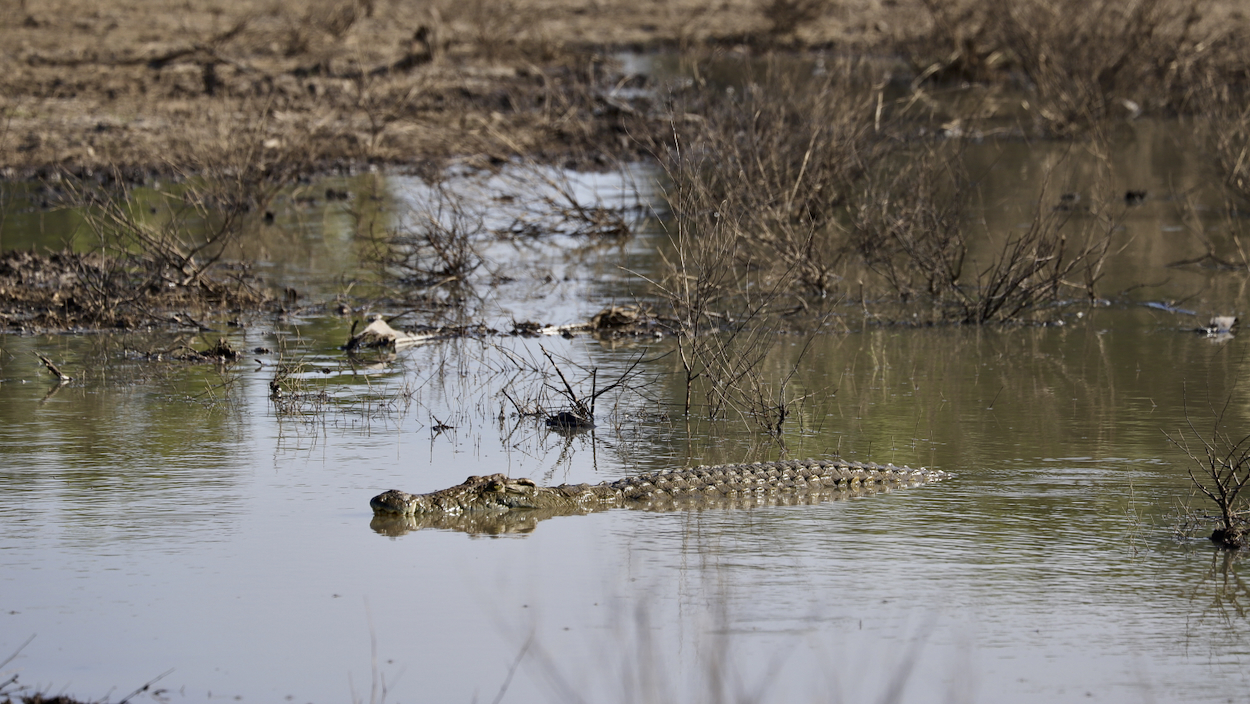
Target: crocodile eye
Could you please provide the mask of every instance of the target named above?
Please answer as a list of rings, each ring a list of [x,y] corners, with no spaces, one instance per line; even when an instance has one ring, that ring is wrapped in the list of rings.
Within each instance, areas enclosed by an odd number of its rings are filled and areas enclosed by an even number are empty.
[[[487,483],[486,490],[490,492],[502,492],[506,490],[506,488],[503,482],[496,480]]]

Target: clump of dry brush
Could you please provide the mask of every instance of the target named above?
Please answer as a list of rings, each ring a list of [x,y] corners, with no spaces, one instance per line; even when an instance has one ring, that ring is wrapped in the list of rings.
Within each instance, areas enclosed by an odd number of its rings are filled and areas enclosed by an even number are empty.
[[[1250,493],[1242,493],[1250,488],[1250,435],[1232,435],[1226,428],[1225,422],[1232,398],[1231,393],[1223,407],[1214,412],[1210,433],[1200,433],[1186,413],[1189,431],[1198,444],[1197,448],[1192,448],[1183,430],[1178,430],[1175,437],[1165,433],[1166,437],[1180,447],[1190,460],[1188,474],[1194,487],[1218,509],[1217,525],[1209,539],[1223,547],[1237,549],[1250,546],[1250,505],[1246,504]]]
[[[1043,187],[1026,228],[992,232],[976,217],[977,183],[962,167],[962,142],[921,130],[907,100],[886,97],[899,91],[879,66],[864,60],[827,60],[817,71],[774,61],[742,86],[697,85],[673,104],[673,144],[661,152],[669,209],[664,274],[651,282],[676,323],[676,358],[685,380],[685,413],[701,393],[710,418],[736,414],[755,420],[769,435],[780,437],[787,418],[806,395],[796,378],[797,360],[787,369],[767,370],[771,350],[784,332],[815,329],[858,312],[885,322],[990,324],[1035,319],[1054,306],[1094,298],[1117,223],[1111,209],[1095,206],[1077,213],[1057,208]]]
[[[160,320],[171,309],[205,310],[260,307],[269,296],[246,276],[246,268],[221,266],[246,233],[263,224],[270,201],[299,175],[310,170],[301,145],[272,135],[265,119],[249,125],[237,125],[216,142],[189,144],[185,153],[195,153],[198,158],[177,168],[179,181],[158,187],[127,178],[117,170],[87,177],[64,175],[57,179],[65,203],[81,215],[80,230],[73,235],[86,254],[63,253],[60,258],[73,268],[67,288],[59,293],[65,304],[48,312],[56,326],[132,327]]]
[[[700,94],[699,119],[675,112],[675,146],[664,154],[671,217],[668,277],[658,284],[688,336],[751,315],[785,312],[828,313],[834,304],[858,301],[878,316],[898,302],[911,308],[890,313],[898,319],[925,322],[989,323],[1018,321],[1041,307],[1068,300],[1093,298],[1116,224],[1108,209],[1094,208],[1077,219],[1071,211],[1054,208],[1044,187],[1024,231],[986,232],[975,216],[976,182],[962,168],[962,142],[919,133],[903,102],[885,99],[888,77],[862,60],[827,63],[823,74],[804,74],[772,66],[755,83]]]
[[[812,76],[771,62],[760,79],[742,86],[704,86],[674,107],[674,144],[660,154],[669,182],[667,197],[672,216],[673,250],[668,253],[676,282],[666,288],[688,298],[696,288],[701,299],[724,298],[749,276],[756,291],[779,286],[783,294],[823,297],[832,292],[838,279],[837,269],[845,255],[844,228],[839,221],[857,180],[879,161],[886,141],[874,127],[875,106],[871,70],[865,63],[847,61],[822,76]],[[693,275],[698,283],[694,288],[682,280]]]
[[[866,178],[860,198],[851,205],[853,243],[865,266],[885,280],[903,302],[926,302],[930,320],[977,324],[1019,321],[1041,308],[1076,298],[1093,301],[1118,221],[1116,214],[1104,208],[1077,214],[1073,208],[1057,206],[1048,188],[1042,187],[1026,227],[992,231],[970,216],[967,206],[975,186],[960,165],[959,144],[926,145],[907,151],[891,170]]]

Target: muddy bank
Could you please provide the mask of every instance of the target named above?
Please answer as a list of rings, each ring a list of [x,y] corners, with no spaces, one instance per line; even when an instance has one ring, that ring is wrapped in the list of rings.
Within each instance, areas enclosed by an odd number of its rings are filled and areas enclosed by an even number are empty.
[[[18,332],[111,328],[116,329],[133,329],[153,324],[198,326],[193,316],[278,308],[281,302],[274,302],[244,270],[238,270],[232,282],[224,270],[214,277],[202,277],[189,286],[162,286],[151,280],[143,280],[135,270],[117,260],[99,253],[82,254],[70,252],[39,253],[12,251],[0,255],[0,329]]]
[[[840,41],[870,44],[881,39],[880,29],[904,25],[916,8],[824,11],[780,36],[775,20],[755,2],[727,3],[714,10],[697,3],[467,2],[410,3],[356,0],[295,3],[241,2],[218,6],[113,1],[101,3],[74,1],[7,5],[0,20],[0,93],[7,122],[0,136],[0,164],[9,179],[63,170],[79,173],[116,169],[139,174],[193,169],[206,158],[248,140],[258,159],[298,161],[307,169],[355,169],[378,165],[424,168],[430,161],[466,156],[489,163],[523,154],[550,162],[595,165],[646,154],[653,139],[664,137],[665,121],[646,92],[648,78],[628,73],[614,57],[622,49],[649,50],[698,42],[731,43],[758,36],[793,42]]]
[[[1043,31],[1014,37],[1031,19],[976,2],[774,0],[726,2],[713,7],[697,2],[581,2],[577,0],[535,0],[414,3],[365,0],[321,0],[310,3],[249,1],[207,6],[159,2],[65,0],[38,4],[7,4],[0,14],[0,103],[6,120],[0,134],[0,167],[9,179],[61,171],[83,174],[107,170],[133,174],[192,171],[224,154],[244,150],[249,160],[293,165],[301,170],[358,169],[381,165],[419,169],[455,156],[486,164],[525,155],[550,163],[601,167],[615,160],[645,157],[671,136],[671,116],[661,104],[667,92],[633,62],[622,63],[623,52],[675,51],[685,56],[816,48],[834,54],[859,53],[894,58],[903,73],[923,80],[1029,81],[1043,93],[1036,109],[1050,118],[1069,121],[1082,106],[1047,100],[1048,81],[1074,79],[1061,64],[1051,77],[1029,67],[1028,40],[1050,41]],[[1166,45],[1196,43],[1205,62],[1235,49],[1246,24],[1236,2],[1205,3],[1186,16],[1186,3],[1152,2],[1118,12],[1084,10],[1076,19],[1093,35],[1101,24],[1138,23]],[[1107,86],[1142,58],[1073,56],[1098,70],[1097,85]],[[1191,55],[1178,50],[1147,70],[1193,82]],[[1054,3],[1032,3],[1020,13],[1055,12]],[[1090,44],[1115,44],[1105,37],[1089,36]]]

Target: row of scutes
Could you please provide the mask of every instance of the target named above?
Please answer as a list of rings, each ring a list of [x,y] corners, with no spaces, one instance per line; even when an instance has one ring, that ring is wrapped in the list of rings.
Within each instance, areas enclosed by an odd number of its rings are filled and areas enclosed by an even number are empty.
[[[784,484],[788,486],[802,485],[814,480],[823,485],[845,482],[892,482],[929,481],[944,478],[944,473],[922,469],[836,460],[794,460],[748,464],[705,466],[674,470],[665,470],[624,478],[607,484],[613,489],[626,492],[632,489],[645,489],[674,487],[688,490],[704,486],[728,485],[734,488],[748,489],[753,486],[762,488]]]

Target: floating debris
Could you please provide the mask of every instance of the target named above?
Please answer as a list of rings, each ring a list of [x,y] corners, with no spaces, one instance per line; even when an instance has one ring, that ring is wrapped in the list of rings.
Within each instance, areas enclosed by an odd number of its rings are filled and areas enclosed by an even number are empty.
[[[1053,209],[1058,212],[1071,212],[1077,209],[1081,200],[1080,194],[1073,192],[1060,195],[1058,204]]]
[[[631,326],[638,322],[641,313],[637,307],[627,307],[611,306],[604,309],[591,318],[590,323],[591,327],[597,330],[613,329]]]
[[[353,325],[353,333],[344,347],[349,353],[365,349],[378,349],[397,350],[420,344],[461,337],[480,336],[488,334],[497,334],[497,331],[482,324],[475,324],[432,328],[419,332],[408,332],[396,330],[378,315],[374,315],[370,323],[359,333],[355,333],[355,325]]]
[[[1216,337],[1225,336],[1231,338],[1238,323],[1238,318],[1234,316],[1215,316],[1210,319],[1208,325],[1196,329],[1196,332],[1204,334],[1210,337]]]
[[[72,377],[65,374],[47,357],[41,354],[36,354],[45,367],[51,374],[57,378],[60,384],[64,384],[72,381]]]
[[[1153,301],[1149,301],[1142,304],[1146,307],[1171,313],[1178,313],[1188,315],[1195,315],[1198,314],[1194,311],[1177,307],[1169,303]]]
[[[587,322],[562,325],[543,325],[532,321],[514,322],[510,334],[518,336],[535,337],[546,335],[569,337],[580,334],[594,334],[625,335],[636,332],[640,328],[646,326],[653,328],[657,322],[656,318],[634,306],[627,307],[609,306],[593,316]]]
[[[379,316],[374,316],[372,320],[360,333],[352,335],[345,346],[346,351],[355,351],[363,349],[402,349],[427,340],[428,336],[416,335],[396,330]]]
[[[242,357],[242,352],[233,347],[229,340],[220,336],[212,346],[204,350],[197,350],[188,346],[183,346],[168,353],[170,359],[186,362],[204,362],[223,363],[236,361]],[[159,354],[154,356],[149,354],[149,358],[159,361],[163,355]]]

